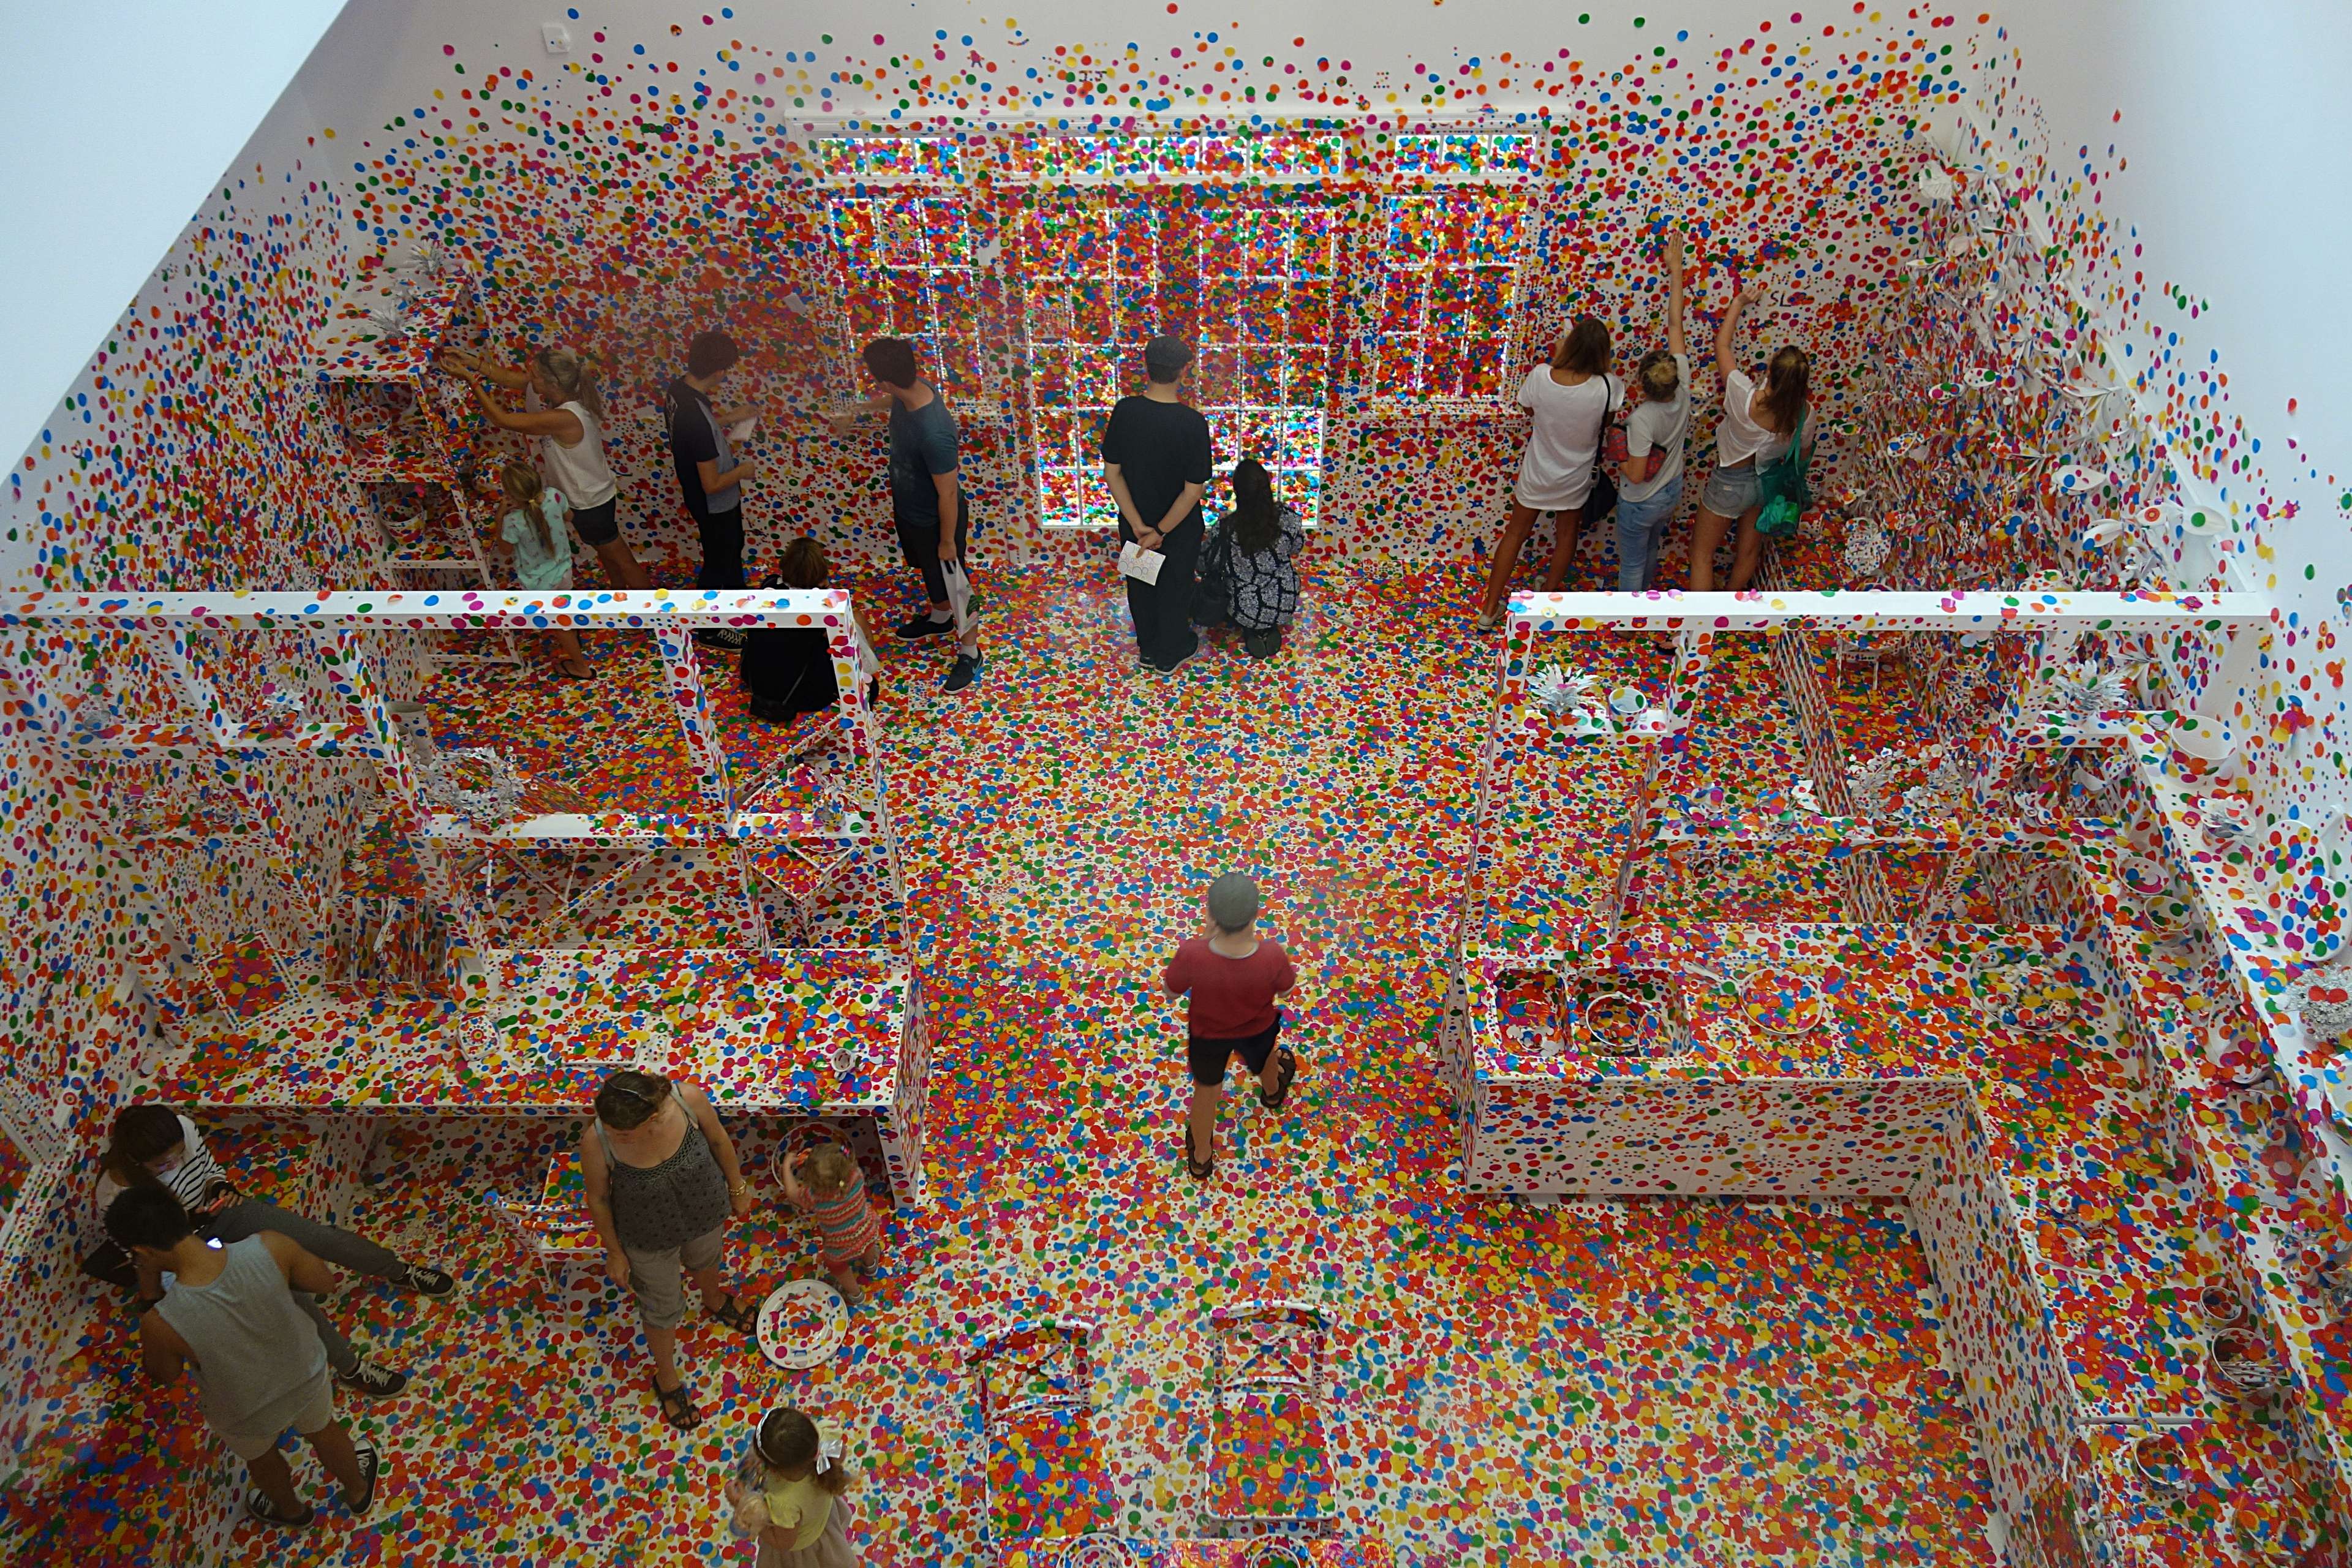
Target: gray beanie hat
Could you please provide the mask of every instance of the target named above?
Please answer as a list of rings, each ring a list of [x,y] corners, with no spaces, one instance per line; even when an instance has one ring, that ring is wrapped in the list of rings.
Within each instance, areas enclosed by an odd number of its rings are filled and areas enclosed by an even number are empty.
[[[1208,911],[1213,921],[1223,930],[1234,931],[1244,929],[1255,921],[1260,907],[1260,890],[1253,879],[1242,873],[1229,872],[1220,876],[1212,883],[1207,895]]]

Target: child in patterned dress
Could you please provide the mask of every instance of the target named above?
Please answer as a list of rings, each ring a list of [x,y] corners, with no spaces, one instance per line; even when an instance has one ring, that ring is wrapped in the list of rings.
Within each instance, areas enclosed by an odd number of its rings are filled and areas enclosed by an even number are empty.
[[[855,1305],[863,1298],[859,1274],[870,1275],[879,1263],[881,1222],[868,1200],[863,1173],[856,1158],[838,1142],[824,1142],[787,1158],[782,1170],[782,1186],[787,1201],[814,1218],[819,1234],[821,1256],[831,1279],[845,1302]]]

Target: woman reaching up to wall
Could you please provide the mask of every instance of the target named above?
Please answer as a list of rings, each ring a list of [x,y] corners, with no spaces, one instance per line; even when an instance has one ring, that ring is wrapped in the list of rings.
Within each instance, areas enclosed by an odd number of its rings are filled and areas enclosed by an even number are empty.
[[[1793,438],[1801,428],[1808,405],[1810,358],[1801,349],[1784,345],[1770,357],[1761,386],[1734,362],[1733,339],[1743,309],[1759,297],[1756,290],[1743,289],[1735,295],[1716,334],[1716,358],[1722,383],[1722,415],[1717,426],[1716,467],[1703,491],[1694,523],[1689,589],[1702,592],[1715,589],[1715,553],[1733,520],[1738,524],[1728,588],[1735,592],[1748,588],[1760,563],[1762,538],[1756,526],[1763,500],[1761,475],[1789,455]]]
[[[470,385],[487,418],[502,429],[538,437],[541,471],[548,485],[571,501],[574,531],[595,552],[615,588],[636,589],[650,586],[650,578],[621,534],[617,521],[617,481],[603,447],[604,411],[592,361],[572,348],[541,348],[522,368],[498,367],[468,354],[445,354],[441,366]],[[485,382],[527,391],[525,412],[518,414],[506,408],[485,386]]]
[[[1508,520],[1490,568],[1478,623],[1481,631],[1497,626],[1518,557],[1539,512],[1554,512],[1559,534],[1546,582],[1547,592],[1559,590],[1575,553],[1607,422],[1623,399],[1623,389],[1606,374],[1612,355],[1611,336],[1603,322],[1589,315],[1578,317],[1557,343],[1549,363],[1528,374],[1516,400],[1533,413],[1533,426],[1515,487]]]

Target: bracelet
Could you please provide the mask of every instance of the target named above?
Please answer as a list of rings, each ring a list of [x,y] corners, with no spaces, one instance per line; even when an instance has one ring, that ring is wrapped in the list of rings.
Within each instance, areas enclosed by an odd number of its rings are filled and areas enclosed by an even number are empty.
[[[731,1194],[744,1194],[750,1192],[748,1183],[739,1182],[729,1184],[728,1192]]]

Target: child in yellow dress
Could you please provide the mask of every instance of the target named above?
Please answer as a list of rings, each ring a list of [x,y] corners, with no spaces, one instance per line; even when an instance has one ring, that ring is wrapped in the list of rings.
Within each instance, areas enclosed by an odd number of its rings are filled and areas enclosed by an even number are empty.
[[[860,1568],[862,1559],[845,1535],[844,1525],[850,1510],[843,1500],[851,1485],[838,1431],[829,1424],[822,1425],[788,1405],[769,1412],[757,1427],[743,1477],[728,1481],[726,1494],[734,1511],[730,1529],[736,1541],[758,1541],[757,1568]]]

